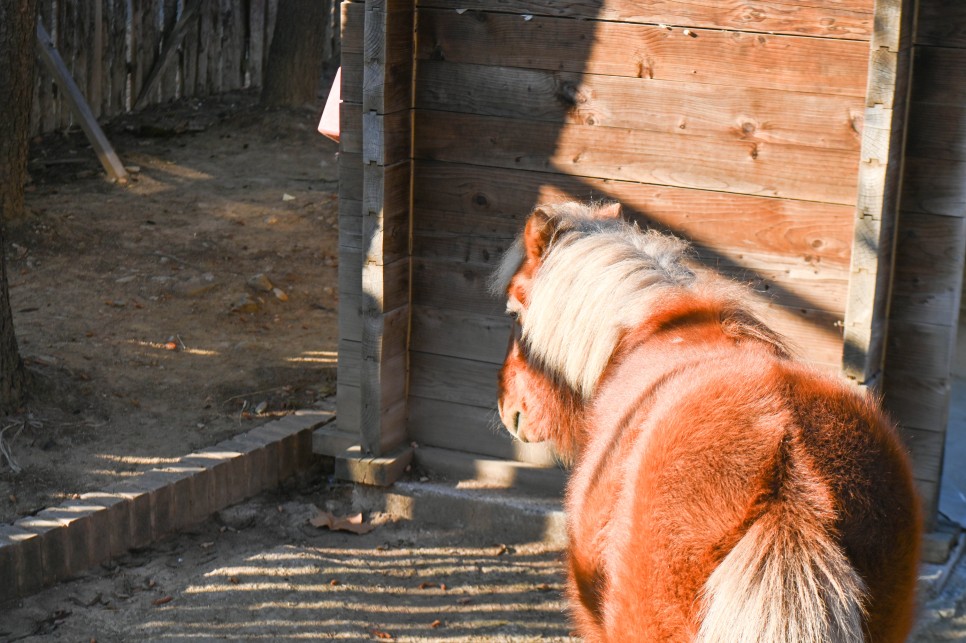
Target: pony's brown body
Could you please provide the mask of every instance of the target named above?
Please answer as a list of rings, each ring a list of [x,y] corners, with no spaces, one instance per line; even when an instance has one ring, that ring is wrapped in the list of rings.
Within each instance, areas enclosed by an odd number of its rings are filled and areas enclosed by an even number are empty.
[[[512,342],[501,376],[501,415],[510,430],[528,442],[549,439],[575,464],[566,499],[569,527],[569,587],[573,614],[580,633],[588,640],[692,641],[902,641],[912,625],[919,534],[918,507],[907,460],[892,427],[873,402],[847,384],[789,359],[781,341],[736,303],[735,291],[711,280],[687,279],[687,287],[664,289],[637,324],[619,330],[612,352],[589,394],[552,354],[528,343],[528,315],[533,282],[553,244],[567,236],[568,218],[542,212],[529,224],[523,240],[525,255],[509,283],[509,297],[521,319],[523,338]]]

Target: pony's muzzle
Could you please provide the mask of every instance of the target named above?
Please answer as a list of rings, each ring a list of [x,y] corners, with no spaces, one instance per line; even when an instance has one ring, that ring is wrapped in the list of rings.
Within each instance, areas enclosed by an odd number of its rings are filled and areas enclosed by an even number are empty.
[[[506,413],[502,401],[498,399],[498,413],[505,428],[516,438],[522,442],[529,442],[526,438],[524,430],[525,422],[525,416],[520,410],[511,410]]]

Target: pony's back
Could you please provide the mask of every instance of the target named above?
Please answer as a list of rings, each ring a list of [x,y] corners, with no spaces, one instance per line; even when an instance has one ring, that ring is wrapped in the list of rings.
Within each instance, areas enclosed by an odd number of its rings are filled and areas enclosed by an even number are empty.
[[[730,643],[902,641],[911,626],[918,543],[918,507],[907,463],[893,428],[868,400],[845,384],[762,349],[723,346],[707,350],[706,359],[674,358],[675,344],[662,351],[638,353],[638,359],[663,364],[661,383],[636,419],[640,423],[624,469],[626,483],[617,506],[608,549],[620,552],[606,564],[617,587],[635,586],[633,595],[613,596],[606,632],[649,631],[667,640],[682,640],[661,628],[671,622],[670,632],[695,632],[698,641]],[[621,368],[603,385],[601,403],[606,403],[614,385],[623,378],[622,396],[628,387]],[[643,373],[630,357],[625,369]],[[605,502],[587,497],[586,503]]]

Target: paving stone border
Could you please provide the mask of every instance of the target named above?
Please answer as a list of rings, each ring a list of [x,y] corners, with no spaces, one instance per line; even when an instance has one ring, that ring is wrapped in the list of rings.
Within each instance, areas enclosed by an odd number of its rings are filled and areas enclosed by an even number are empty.
[[[217,511],[279,485],[282,481],[309,467],[313,461],[312,437],[314,429],[333,420],[334,414],[328,411],[302,411],[268,423],[224,441],[95,492],[81,494],[79,498],[0,526],[0,605],[76,576],[133,548],[145,547],[168,535],[204,520]]]

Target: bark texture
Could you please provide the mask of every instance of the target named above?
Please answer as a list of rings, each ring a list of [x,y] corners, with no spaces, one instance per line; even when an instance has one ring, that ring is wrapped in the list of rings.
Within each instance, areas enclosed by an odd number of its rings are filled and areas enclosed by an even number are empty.
[[[16,409],[22,402],[26,385],[26,377],[15,334],[9,296],[3,227],[7,222],[24,217],[24,188],[26,173],[30,109],[32,100],[34,67],[36,52],[36,0],[0,0],[0,61],[5,61],[0,67],[0,413],[7,413]]]
[[[275,27],[265,74],[261,102],[267,106],[300,106],[317,101],[326,48],[326,25],[330,0],[279,0]]]

